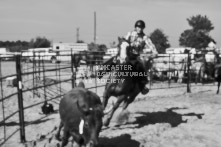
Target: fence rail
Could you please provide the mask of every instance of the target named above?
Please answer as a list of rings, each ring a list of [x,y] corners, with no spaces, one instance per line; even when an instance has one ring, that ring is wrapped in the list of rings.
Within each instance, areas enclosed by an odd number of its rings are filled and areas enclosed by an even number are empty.
[[[61,98],[65,93],[76,85],[77,80],[82,79],[86,75],[83,75],[80,79],[77,75],[81,72],[77,66],[75,62],[75,54],[63,55],[65,56],[69,56],[70,60],[69,62],[60,62],[52,63],[45,61],[43,57],[33,58],[32,62],[26,62],[27,56],[25,57],[18,55],[10,57],[12,61],[3,60],[3,57],[0,57],[0,85],[1,97],[0,101],[2,109],[0,124],[0,131],[3,130],[3,136],[0,135],[0,146],[6,142],[17,133],[19,132],[20,140],[21,142],[25,142],[27,139],[25,135],[25,128],[27,125],[26,119],[27,119],[25,112],[27,109],[29,110],[34,108],[45,102],[52,102],[52,100],[56,100]],[[191,69],[192,55],[188,54],[179,55],[185,58],[175,60],[176,57],[173,53],[168,55],[159,55],[158,59],[154,59],[154,65],[149,71],[149,77],[150,89],[170,88],[182,86],[187,86],[187,92],[191,92],[190,86],[191,82]],[[102,63],[101,57],[97,58],[99,59],[91,60],[95,63],[88,65],[93,67],[91,73],[96,76],[92,78],[93,85],[89,85],[88,89],[94,89],[98,93],[97,89],[105,85],[97,83],[96,74],[96,69],[94,72],[94,67]],[[13,120],[18,121],[19,126],[19,130],[16,131],[10,134],[7,133],[7,129],[6,127],[7,123],[13,122]],[[7,62],[9,62],[14,65],[14,73],[6,74],[2,74]],[[6,108],[7,103],[13,100],[17,98],[17,110],[13,112],[9,111],[10,108]],[[173,84],[173,78],[179,76],[175,74],[179,73],[183,74],[181,78],[185,80],[185,84]],[[12,83],[12,87],[7,87],[7,79],[11,77],[16,77],[15,83],[17,86],[15,90]],[[165,87],[154,86],[160,82],[165,81],[156,77],[160,74],[163,78],[164,75],[167,83]],[[63,89],[67,83],[69,88],[70,89]],[[33,99],[33,103],[24,103],[27,101],[32,101]],[[175,69],[176,65],[180,67],[179,69]],[[2,89],[6,89],[11,92],[9,92]],[[39,97],[38,101],[35,100]],[[184,66],[181,68],[181,64]],[[157,68],[162,66],[162,68]]]

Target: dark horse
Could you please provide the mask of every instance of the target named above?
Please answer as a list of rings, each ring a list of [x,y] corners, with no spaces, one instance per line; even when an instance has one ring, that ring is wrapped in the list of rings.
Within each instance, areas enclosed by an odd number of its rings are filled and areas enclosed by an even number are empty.
[[[104,126],[108,126],[113,115],[115,111],[120,105],[123,101],[123,104],[122,111],[126,109],[130,103],[132,103],[140,92],[141,90],[138,85],[138,79],[139,79],[137,74],[139,70],[138,70],[136,64],[136,60],[132,55],[126,62],[121,64],[122,63],[117,62],[116,64],[111,64],[107,62],[103,64],[107,66],[107,64],[112,67],[114,66],[115,68],[108,69],[108,66],[106,70],[106,71],[110,72],[110,74],[107,80],[104,93],[103,96],[103,105],[104,109],[106,108],[108,101],[108,99],[112,96],[116,96],[117,100],[113,106],[113,107],[109,113],[108,112],[106,118],[104,121]],[[130,47],[129,45],[127,49],[127,54],[129,58],[130,54]],[[119,46],[124,40],[120,38],[119,39],[118,37],[119,42]]]
[[[192,67],[193,73],[192,73],[195,78],[195,84],[198,84],[196,83],[201,82],[203,84],[204,84],[206,79],[208,80],[209,79],[213,79],[214,71],[214,63],[212,62],[208,62],[207,63],[206,58],[205,56],[207,52],[205,51],[201,54],[195,54],[194,57],[194,62],[192,63]],[[207,75],[207,78],[205,78],[205,75]]]
[[[213,52],[215,56],[215,60],[214,73],[214,77],[215,79],[218,83],[217,94],[219,94],[219,90],[221,81],[221,59],[219,55],[219,53],[218,53],[214,50]]]
[[[211,52],[213,52],[215,56],[215,60],[214,61],[216,62],[207,62],[205,59],[205,54],[204,56],[204,60],[202,66],[200,68],[200,72],[199,70],[200,74],[199,72],[200,80],[202,77],[203,79],[206,73],[209,77],[210,77],[214,79],[218,82],[218,86],[216,94],[217,93],[218,95],[221,81],[221,60],[218,53],[214,50]]]

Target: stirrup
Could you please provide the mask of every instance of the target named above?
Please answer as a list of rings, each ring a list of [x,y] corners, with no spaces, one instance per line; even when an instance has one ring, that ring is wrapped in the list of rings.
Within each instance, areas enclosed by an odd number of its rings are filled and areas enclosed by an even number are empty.
[[[114,63],[116,64],[118,60],[118,57],[114,57],[113,62]]]

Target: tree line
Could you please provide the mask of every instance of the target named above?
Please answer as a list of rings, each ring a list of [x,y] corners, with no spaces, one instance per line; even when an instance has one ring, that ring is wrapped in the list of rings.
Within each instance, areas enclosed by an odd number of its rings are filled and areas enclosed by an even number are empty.
[[[186,47],[195,48],[198,50],[203,50],[207,47],[210,42],[212,42],[216,43],[216,42],[210,35],[210,30],[211,32],[214,28],[213,24],[212,23],[207,16],[197,15],[196,16],[192,16],[189,18],[187,18],[187,21],[191,28],[191,29],[184,30],[180,35],[179,40],[179,45],[183,47]],[[159,53],[165,53],[166,49],[170,47],[171,46],[168,40],[168,36],[164,33],[162,29],[158,28],[154,30],[149,36],[156,48]],[[116,47],[116,42],[111,42],[110,45],[112,47]]]
[[[191,28],[183,31],[180,36],[179,39],[179,45],[183,47],[187,47],[194,48],[198,50],[203,50],[207,47],[210,42],[212,42],[216,43],[216,42],[210,35],[210,30],[211,32],[214,28],[213,24],[212,23],[207,16],[197,15],[196,16],[192,16],[189,18],[187,18],[187,21]],[[151,32],[150,37],[152,41],[155,45],[159,53],[165,53],[166,48],[170,47],[169,41],[168,40],[168,36],[165,35],[161,29],[156,29],[152,34]]]
[[[30,48],[43,48],[50,47],[51,45],[51,41],[44,37],[37,37],[34,39],[29,40],[31,41],[20,41],[22,40],[14,41],[0,41],[0,47],[5,48],[6,48],[11,52],[18,52],[29,49]]]
[[[208,44],[212,41],[215,43],[217,42],[210,36],[210,31],[214,30],[214,27],[212,23],[207,16],[197,15],[196,16],[192,16],[186,19],[191,28],[183,31],[180,35],[179,40],[179,45],[184,47],[188,47],[195,48],[199,50],[202,50],[206,48]],[[28,42],[29,41],[19,41],[21,40],[15,41],[0,41],[0,47],[4,47],[8,49],[12,52],[18,52],[22,50],[26,50],[29,48],[37,48],[50,47],[51,45],[51,41],[44,37],[38,37],[34,39],[32,39]],[[164,33],[162,29],[158,28],[151,32],[149,36],[159,53],[165,53],[166,48],[170,47],[171,46],[168,40],[168,36]],[[105,44],[98,44],[90,43],[89,45],[88,43],[89,51],[99,51],[103,52],[102,55],[107,49],[107,48]],[[112,44],[111,42],[111,47],[116,47],[116,43],[114,41]],[[78,43],[84,43],[84,41],[79,39]]]
[[[21,40],[15,41],[0,41],[0,48],[6,48],[11,52],[19,52],[23,50],[26,50],[32,48],[45,48],[53,46],[51,41],[44,37],[37,37],[34,39],[29,40],[31,41],[19,41]],[[106,52],[107,48],[105,44],[97,44],[92,43],[88,44],[89,51],[93,51]],[[84,43],[84,41],[80,41],[76,43]],[[102,54],[104,54],[103,52]]]

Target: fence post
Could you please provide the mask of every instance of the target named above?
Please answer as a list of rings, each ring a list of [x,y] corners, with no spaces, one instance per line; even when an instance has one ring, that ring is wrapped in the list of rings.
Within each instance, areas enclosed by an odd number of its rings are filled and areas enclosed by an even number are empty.
[[[191,61],[190,56],[190,52],[188,51],[187,65],[187,93],[191,93],[190,86],[190,79],[191,81],[190,76],[190,69]]]
[[[3,121],[2,121],[4,125],[3,124],[4,128],[4,140],[6,140],[6,132],[5,117],[5,109],[4,102],[3,97],[4,99],[3,90],[3,81],[4,80],[0,79],[0,84],[1,90],[0,88],[1,93],[0,91],[1,95],[0,96],[2,99],[2,109]],[[2,59],[0,56],[0,78],[4,77],[3,76],[2,71],[2,65],[1,67],[2,61],[1,63]]]
[[[74,58],[75,60],[75,54],[74,56],[72,50],[71,49],[71,64],[72,78],[72,88],[76,87],[75,86],[75,81],[76,77],[75,73],[76,71],[74,62],[75,62]],[[75,69],[75,70],[74,71],[74,69]]]
[[[33,52],[33,61],[32,59],[33,63],[33,74],[32,79],[33,77],[32,81],[33,79],[33,99],[35,96],[35,81],[36,83],[35,76],[36,73],[34,72],[36,72],[35,67],[36,69],[35,65],[36,67],[35,60],[35,52]]]
[[[171,61],[171,54],[169,54],[169,77],[168,84],[170,89],[171,77],[171,70],[170,66],[171,62],[170,59]]]
[[[42,57],[42,64],[43,76],[43,80],[44,88],[43,86],[44,90],[44,97],[46,103],[47,100],[46,87],[46,81],[45,68],[45,63]]]
[[[23,100],[22,89],[22,79],[21,64],[21,55],[17,55],[16,58],[16,66],[17,80],[17,84],[18,98],[19,112],[19,116],[20,132],[20,139],[22,143],[26,142],[25,135],[25,129],[24,114]]]

